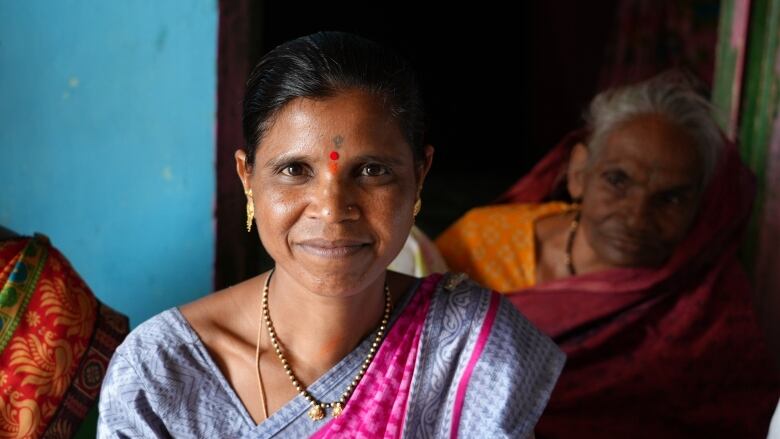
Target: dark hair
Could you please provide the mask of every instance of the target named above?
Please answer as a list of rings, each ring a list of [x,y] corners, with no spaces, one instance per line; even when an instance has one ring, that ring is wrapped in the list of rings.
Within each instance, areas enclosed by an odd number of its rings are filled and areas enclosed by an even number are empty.
[[[283,43],[265,55],[256,66],[248,79],[243,106],[243,131],[246,144],[247,164],[254,166],[255,150],[272,124],[275,116],[282,107],[295,98],[326,98],[348,89],[361,89],[377,96],[398,122],[404,136],[411,147],[416,160],[422,160],[424,120],[423,107],[416,78],[409,64],[395,52],[359,36],[341,32],[320,32]]]

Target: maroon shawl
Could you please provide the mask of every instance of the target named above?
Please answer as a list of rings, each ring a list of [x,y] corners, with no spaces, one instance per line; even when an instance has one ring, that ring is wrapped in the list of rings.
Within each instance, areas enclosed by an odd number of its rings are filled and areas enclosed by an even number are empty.
[[[536,325],[552,337],[568,356],[567,364],[547,409],[536,429],[538,438],[577,437],[629,437],[633,438],[718,437],[764,438],[780,392],[780,381],[769,356],[752,307],[750,284],[736,257],[754,195],[754,176],[741,164],[735,145],[729,144],[703,199],[699,215],[691,231],[663,267],[656,269],[619,269],[578,276],[541,284],[509,296],[512,302]],[[542,202],[562,187],[562,174],[571,148],[582,136],[581,132],[570,135],[500,199],[504,202]]]

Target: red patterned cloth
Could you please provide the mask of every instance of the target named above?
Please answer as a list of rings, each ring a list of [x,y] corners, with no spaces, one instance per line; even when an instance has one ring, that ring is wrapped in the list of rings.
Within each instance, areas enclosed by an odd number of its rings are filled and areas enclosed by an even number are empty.
[[[562,279],[519,291],[507,297],[534,323],[554,339],[568,356],[568,362],[536,431],[539,438],[599,437],[664,438],[720,437],[765,438],[771,416],[780,394],[780,380],[772,363],[752,308],[750,284],[736,257],[742,233],[748,219],[755,190],[753,176],[741,163],[735,145],[729,145],[703,200],[700,213],[690,233],[661,269],[618,269]],[[560,177],[571,148],[582,133],[569,136],[503,197],[506,202],[530,203],[543,201],[562,184]]]
[[[72,437],[96,400],[108,362],[114,350],[128,332],[128,320],[99,302],[68,262],[41,234],[31,238],[21,238],[0,242],[0,379],[0,438]]]

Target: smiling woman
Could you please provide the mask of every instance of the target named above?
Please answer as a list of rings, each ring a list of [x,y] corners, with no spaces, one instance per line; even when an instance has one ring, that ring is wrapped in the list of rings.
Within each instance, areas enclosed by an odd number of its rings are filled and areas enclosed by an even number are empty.
[[[433,155],[432,147],[426,147],[419,163],[415,163],[413,152],[395,120],[376,97],[361,89],[349,89],[323,100],[297,98],[286,105],[276,114],[274,124],[267,130],[254,156],[254,165],[249,165],[245,151],[236,152],[238,172],[246,189],[253,191],[255,206],[267,206],[256,210],[258,230],[264,247],[276,261],[278,278],[294,275],[303,288],[327,295],[353,294],[369,287],[370,282],[382,281],[380,275],[400,251],[413,224],[413,207]],[[334,139],[339,139],[339,153],[333,155]],[[330,167],[331,162],[337,162],[339,167]]]
[[[235,153],[237,172],[247,196],[248,230],[255,222],[261,242],[275,262],[275,269],[187,305],[164,312],[137,328],[115,354],[101,396],[100,435],[128,437],[530,437],[563,365],[564,357],[551,341],[535,329],[505,299],[458,275],[435,275],[419,280],[386,269],[404,246],[418,212],[420,192],[433,158],[433,148],[423,143],[422,107],[414,76],[405,62],[392,52],[355,35],[331,32],[302,37],[277,47],[262,59],[248,81],[244,105],[245,148]]]

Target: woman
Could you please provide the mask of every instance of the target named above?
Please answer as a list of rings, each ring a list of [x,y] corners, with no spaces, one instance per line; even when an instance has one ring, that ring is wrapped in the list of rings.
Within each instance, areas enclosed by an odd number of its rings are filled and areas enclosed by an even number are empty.
[[[749,283],[735,256],[754,196],[753,178],[740,162],[734,145],[724,145],[708,103],[685,82],[663,75],[642,83],[601,93],[591,103],[588,131],[570,135],[505,195],[504,204],[477,209],[465,215],[436,241],[451,269],[465,271],[484,284],[503,292],[529,319],[554,338],[568,355],[568,365],[536,430],[540,437],[764,437],[780,388],[752,309]],[[576,203],[554,200],[563,191]]]
[[[344,33],[319,33],[285,43],[264,56],[249,79],[244,104],[245,150],[236,151],[237,170],[247,196],[247,229],[256,224],[262,243],[276,263],[271,271],[177,309],[170,309],[138,327],[115,354],[101,396],[100,437],[168,437],[528,437],[541,412],[564,360],[557,348],[516,313],[512,305],[462,277],[436,275],[420,280],[385,270],[404,245],[419,207],[419,191],[432,162],[433,148],[422,143],[422,113],[419,95],[410,68],[394,54],[364,39]]]
[[[101,382],[113,351],[128,332],[128,319],[100,303],[63,255],[53,247],[45,236],[21,237],[0,225],[0,438],[73,437],[96,402]],[[92,432],[96,420],[92,417]],[[84,432],[90,431],[86,424]]]

